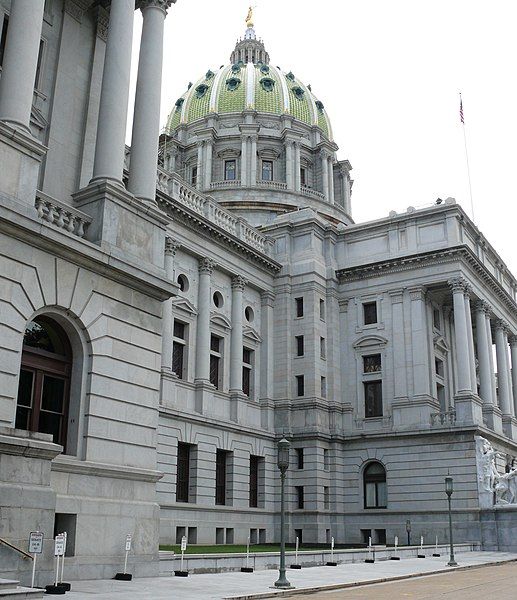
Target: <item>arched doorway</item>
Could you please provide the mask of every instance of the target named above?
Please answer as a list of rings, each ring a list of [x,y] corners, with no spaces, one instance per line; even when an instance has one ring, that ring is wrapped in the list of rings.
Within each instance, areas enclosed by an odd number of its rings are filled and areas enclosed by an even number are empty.
[[[38,316],[28,324],[24,335],[23,348],[18,393],[15,428],[51,434],[54,442],[66,447],[66,441],[72,362],[72,350],[67,334],[56,321],[46,316]]]

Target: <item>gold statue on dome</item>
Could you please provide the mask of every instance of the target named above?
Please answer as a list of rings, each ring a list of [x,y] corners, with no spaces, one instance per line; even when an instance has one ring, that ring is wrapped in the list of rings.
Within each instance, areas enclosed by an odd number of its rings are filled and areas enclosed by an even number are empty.
[[[248,10],[248,13],[246,19],[246,24],[248,28],[253,28],[254,25],[253,20],[253,8],[251,5]]]

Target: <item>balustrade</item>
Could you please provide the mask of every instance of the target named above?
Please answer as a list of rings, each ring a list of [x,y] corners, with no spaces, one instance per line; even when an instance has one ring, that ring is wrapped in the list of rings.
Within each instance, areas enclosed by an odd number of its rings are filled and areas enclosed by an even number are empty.
[[[40,192],[37,193],[35,204],[36,209],[39,218],[48,222],[81,238],[84,237],[88,226],[92,220],[89,216],[63,203]]]

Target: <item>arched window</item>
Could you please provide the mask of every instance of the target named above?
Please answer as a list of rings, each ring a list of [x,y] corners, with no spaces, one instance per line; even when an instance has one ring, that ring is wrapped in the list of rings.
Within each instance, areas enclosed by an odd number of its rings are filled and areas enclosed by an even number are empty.
[[[69,339],[60,325],[48,317],[40,316],[29,323],[25,331],[18,393],[15,428],[51,434],[54,442],[65,446],[72,362],[72,353]]]
[[[387,502],[386,477],[386,471],[382,464],[375,462],[371,462],[365,469],[363,474],[364,486],[364,508],[368,509],[375,508],[387,508]]]

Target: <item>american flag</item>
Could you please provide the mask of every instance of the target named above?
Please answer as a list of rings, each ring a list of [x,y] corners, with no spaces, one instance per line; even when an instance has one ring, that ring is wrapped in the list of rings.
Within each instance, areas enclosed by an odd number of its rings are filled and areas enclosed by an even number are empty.
[[[460,106],[459,111],[461,123],[464,124],[464,116],[462,100],[461,95],[460,93]]]

